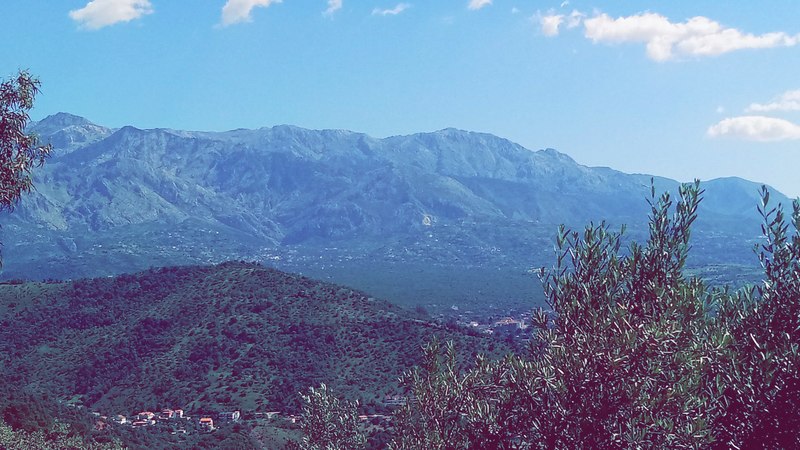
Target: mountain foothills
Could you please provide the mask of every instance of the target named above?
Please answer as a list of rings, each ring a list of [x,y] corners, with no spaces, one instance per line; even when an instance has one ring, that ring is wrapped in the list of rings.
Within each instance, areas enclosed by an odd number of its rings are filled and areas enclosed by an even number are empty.
[[[35,178],[36,191],[25,197],[13,214],[1,216],[5,264],[4,278],[74,278],[130,272],[155,266],[214,263],[232,259],[254,260],[316,276],[330,276],[327,268],[339,270],[336,280],[391,298],[380,278],[400,265],[461,273],[465,278],[482,278],[487,270],[521,274],[532,266],[551,264],[553,239],[558,223],[580,228],[590,221],[604,219],[615,225],[628,224],[632,237],[645,233],[651,177],[583,166],[553,149],[532,151],[493,135],[452,129],[380,139],[344,130],[310,130],[289,126],[221,132],[197,132],[162,129],[143,130],[128,126],[118,129],[105,128],[80,117],[59,112],[29,127],[54,146],[54,155]],[[757,263],[750,249],[759,235],[757,184],[731,178],[704,182],[705,193],[694,241],[693,267],[725,267],[726,273]],[[421,284],[418,290],[396,294],[417,303],[437,288]],[[676,190],[677,181],[655,178],[657,191]],[[443,293],[445,303],[468,293]],[[788,199],[773,191],[773,196],[788,205]]]
[[[504,341],[436,324],[425,317],[345,287],[317,281],[250,263],[227,262],[219,265],[161,268],[131,275],[66,282],[0,284],[0,392],[23,389],[81,406],[109,417],[180,407],[194,415],[240,410],[251,418],[255,412],[277,411],[284,415],[300,412],[300,392],[323,382],[345,397],[360,400],[364,414],[387,413],[385,398],[405,395],[397,380],[404,371],[420,362],[422,346],[434,336],[459,344],[464,362],[472,361],[478,352],[497,357],[511,351]],[[23,430],[30,402],[8,406],[0,401],[0,418]],[[166,432],[153,441],[162,445],[170,435]],[[136,448],[156,445],[139,442],[126,442]],[[149,433],[133,433],[128,438],[145,439]]]
[[[254,264],[230,262],[215,266],[171,267],[111,278],[87,279],[61,283],[0,284],[0,353],[5,380],[76,401],[111,414],[175,404],[197,411],[227,407],[248,410],[299,410],[297,392],[323,381],[350,398],[359,398],[369,406],[381,403],[385,395],[398,395],[397,376],[418,362],[421,346],[436,333],[464,343],[463,348],[476,352],[501,353],[508,350],[504,343],[450,330],[406,310],[345,287],[324,283]]]

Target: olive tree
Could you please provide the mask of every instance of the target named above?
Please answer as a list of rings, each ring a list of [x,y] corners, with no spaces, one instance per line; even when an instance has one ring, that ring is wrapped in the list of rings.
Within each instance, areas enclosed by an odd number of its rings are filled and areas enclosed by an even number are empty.
[[[743,288],[709,287],[700,279],[684,274],[692,228],[703,193],[697,182],[681,186],[676,201],[667,193],[659,196],[651,188],[649,230],[647,241],[622,247],[624,228],[614,232],[604,223],[588,226],[580,233],[561,227],[557,235],[554,268],[540,272],[549,309],[536,311],[532,323],[537,329],[526,355],[511,355],[495,362],[480,356],[470,370],[460,370],[451,344],[443,347],[435,340],[424,349],[423,364],[408,371],[401,380],[408,391],[409,402],[395,413],[393,449],[497,449],[800,448],[800,216],[800,203],[794,202],[790,221],[780,206],[771,207],[767,188],[762,189],[763,242],[755,249],[765,273],[762,284]]]
[[[704,344],[715,339],[711,310],[715,298],[699,279],[686,278],[682,271],[687,256],[690,231],[702,195],[698,184],[682,186],[676,204],[667,193],[651,200],[650,235],[645,245],[632,244],[625,253],[621,251],[622,230],[613,233],[607,224],[589,225],[581,234],[561,227],[556,238],[556,267],[541,274],[550,312],[538,311],[533,318],[537,331],[528,355],[512,356],[493,363],[480,357],[475,367],[463,374],[453,374],[455,364],[422,366],[409,372],[406,385],[418,400],[400,412],[395,448],[484,448],[489,444],[495,448],[569,448],[702,447],[711,441],[699,388],[709,347]],[[435,419],[433,423],[465,424],[457,434],[458,443],[435,427],[418,425],[447,410],[450,420]],[[426,360],[432,359],[437,348],[428,346]],[[471,434],[466,430],[483,430]]]
[[[399,411],[393,448],[796,448],[800,447],[800,204],[794,202],[790,222],[780,206],[770,207],[768,190],[762,189],[763,242],[756,251],[765,272],[762,284],[737,290],[707,287],[702,280],[684,275],[692,226],[703,195],[698,183],[682,186],[676,202],[666,193],[657,198],[652,190],[648,241],[622,248],[622,230],[613,233],[606,224],[590,225],[581,233],[561,228],[556,238],[556,262],[554,268],[541,274],[550,309],[533,315],[537,331],[528,353],[493,362],[479,358],[474,368],[459,374],[449,347],[443,352],[435,341],[425,349],[425,363],[409,372],[403,380],[416,400]]]
[[[324,383],[317,388],[311,387],[306,394],[300,394],[303,401],[303,414],[300,426],[304,436],[300,444],[294,447],[304,450],[356,450],[364,448],[366,442],[366,438],[359,428],[357,409],[358,404],[338,399]]]

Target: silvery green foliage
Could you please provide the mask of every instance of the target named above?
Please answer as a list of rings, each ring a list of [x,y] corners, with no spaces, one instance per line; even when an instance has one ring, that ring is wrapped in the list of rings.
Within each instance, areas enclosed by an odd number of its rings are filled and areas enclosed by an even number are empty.
[[[301,394],[304,404],[301,426],[304,436],[300,445],[302,450],[355,450],[364,448],[366,441],[365,437],[359,429],[357,410],[357,403],[340,400],[334,396],[325,384],[321,384],[319,388],[311,387],[307,394]]]
[[[622,251],[621,232],[612,232],[605,223],[587,226],[582,234],[562,228],[556,238],[556,266],[541,273],[551,311],[535,313],[534,325],[539,329],[527,355],[511,356],[496,362],[479,357],[473,369],[460,371],[451,344],[442,349],[436,340],[425,348],[423,364],[407,373],[402,380],[414,400],[396,413],[393,449],[532,448],[562,449],[693,448],[800,448],[800,410],[798,346],[800,342],[800,239],[795,232],[800,224],[800,205],[795,201],[792,219],[795,233],[790,236],[781,208],[768,209],[768,191],[762,190],[765,244],[758,251],[766,275],[763,285],[732,292],[728,289],[710,289],[700,279],[685,277],[683,270],[689,250],[690,231],[702,194],[698,183],[682,186],[675,204],[669,194],[651,198],[650,237],[644,245],[634,243]]]
[[[716,425],[720,443],[719,448],[800,448],[800,235],[800,203],[793,201],[791,219],[788,223],[781,204],[773,208],[769,203],[770,194],[766,188],[762,186],[760,212],[764,221],[762,226],[763,240],[755,249],[765,273],[764,280],[760,285],[728,297],[721,303],[718,316],[720,327],[728,333],[729,349],[716,377],[721,386],[714,401],[720,410]]]
[[[120,450],[124,448],[115,442],[101,443],[87,441],[74,433],[67,424],[58,422],[49,430],[39,430],[31,432],[23,430],[15,430],[0,419],[0,449],[9,450],[53,450],[74,449],[97,450]]]
[[[409,389],[411,395],[407,404],[395,413],[394,420],[396,435],[389,449],[459,449],[463,448],[486,449],[520,448],[528,407],[510,386],[515,383],[525,383],[529,368],[527,363],[518,358],[509,357],[499,362],[491,362],[479,355],[474,369],[463,372],[459,370],[453,345],[449,342],[443,350],[438,340],[434,340],[425,347],[422,365],[407,372],[401,380]]]

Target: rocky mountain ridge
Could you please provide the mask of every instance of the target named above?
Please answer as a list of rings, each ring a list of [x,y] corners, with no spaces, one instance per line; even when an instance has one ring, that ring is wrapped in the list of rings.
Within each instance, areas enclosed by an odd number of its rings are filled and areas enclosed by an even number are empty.
[[[494,135],[450,129],[381,139],[345,130],[309,130],[288,125],[217,132],[102,127],[80,117],[60,113],[33,124],[31,129],[57,148],[54,155],[36,177],[36,191],[25,197],[16,212],[1,217],[6,264],[4,277],[69,278],[127,272],[158,265],[219,262],[230,258],[279,262],[292,271],[309,264],[328,264],[355,259],[424,262],[445,265],[522,267],[547,263],[552,255],[552,238],[559,223],[578,228],[591,221],[630,225],[634,233],[644,231],[651,177],[580,165],[568,156],[553,149],[533,151]],[[751,244],[758,237],[757,184],[739,178],[705,181],[706,194],[700,213],[696,246],[703,249],[700,264],[737,263],[748,258]],[[657,189],[676,192],[678,181],[656,177]],[[789,200],[775,191],[774,196],[787,204]],[[743,250],[727,251],[732,242]]]

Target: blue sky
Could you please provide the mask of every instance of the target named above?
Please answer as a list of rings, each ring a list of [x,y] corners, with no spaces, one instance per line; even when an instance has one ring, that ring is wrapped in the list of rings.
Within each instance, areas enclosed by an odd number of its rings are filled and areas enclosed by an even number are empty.
[[[555,147],[583,164],[689,180],[739,176],[772,185],[792,196],[800,195],[800,59],[800,3],[795,0],[739,1],[634,1],[378,0],[171,0],[5,0],[0,7],[0,35],[5,43],[0,60],[0,76],[7,77],[24,67],[40,77],[44,87],[33,115],[34,120],[62,110],[80,115],[102,125],[217,130],[291,124],[309,128],[349,129],[380,137],[453,127],[496,134],[533,149]]]

